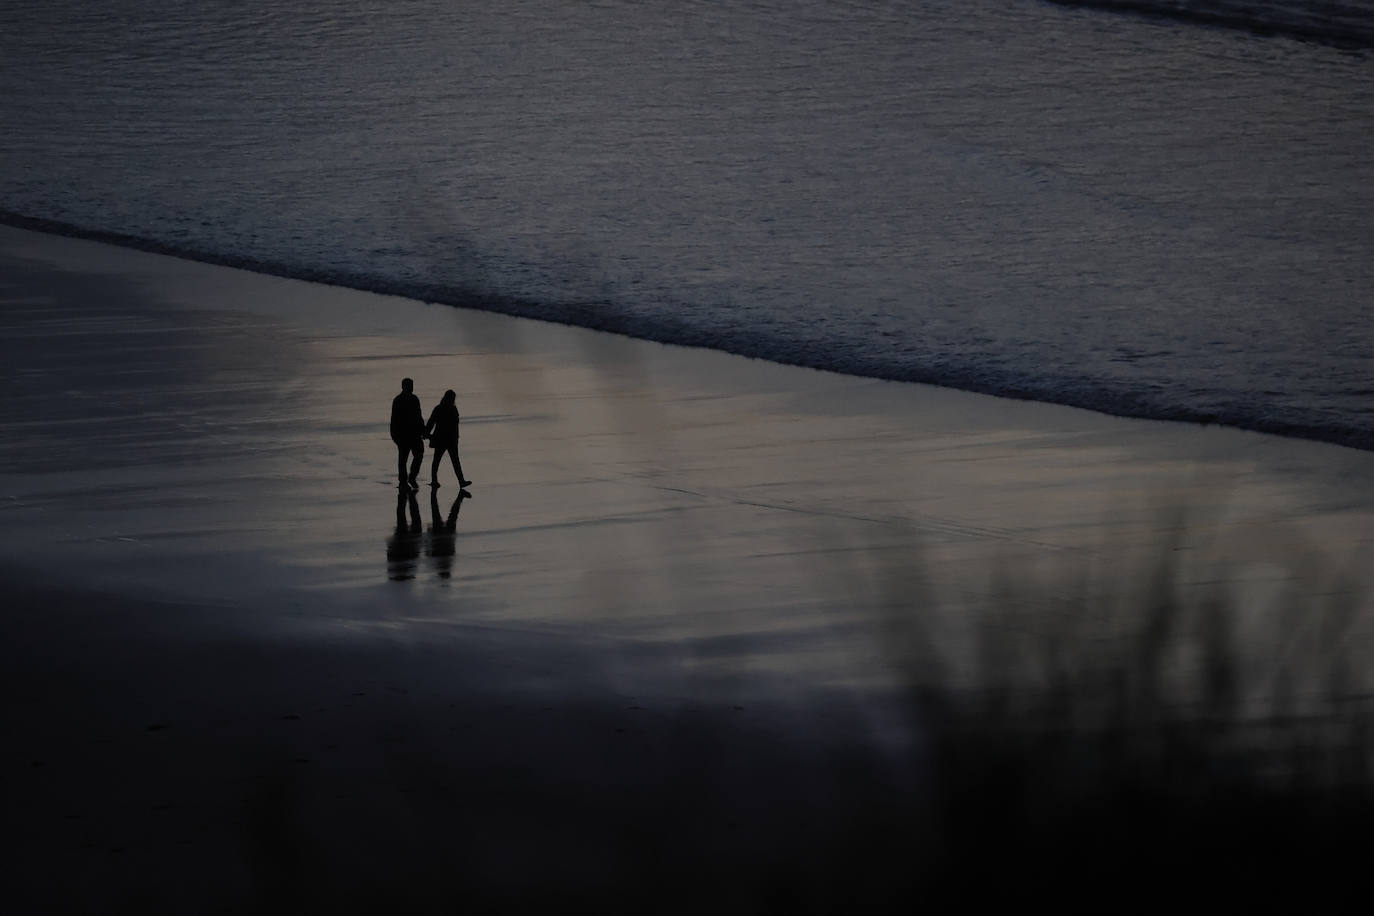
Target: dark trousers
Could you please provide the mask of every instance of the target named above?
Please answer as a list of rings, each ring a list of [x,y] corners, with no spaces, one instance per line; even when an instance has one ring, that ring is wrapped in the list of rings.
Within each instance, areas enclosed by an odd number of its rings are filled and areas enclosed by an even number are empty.
[[[424,452],[424,446],[423,441],[419,436],[412,440],[406,441],[395,440],[398,450],[398,476],[402,483],[415,478],[421,466]],[[409,473],[407,473],[407,458],[413,455],[410,461]]]
[[[454,440],[446,443],[431,443],[433,448],[433,455],[431,471],[431,477],[437,480],[437,475],[442,459],[446,453],[450,456],[455,472],[460,483],[466,480],[458,453],[458,442]]]

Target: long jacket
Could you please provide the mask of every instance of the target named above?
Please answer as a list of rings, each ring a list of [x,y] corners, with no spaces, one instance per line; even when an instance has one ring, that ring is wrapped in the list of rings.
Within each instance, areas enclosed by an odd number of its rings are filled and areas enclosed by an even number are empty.
[[[419,399],[412,393],[403,391],[393,399],[390,426],[391,439],[398,443],[419,439],[424,432],[425,426]]]
[[[432,411],[425,430],[435,448],[436,446],[458,441],[459,413],[455,405],[446,405],[441,402]]]

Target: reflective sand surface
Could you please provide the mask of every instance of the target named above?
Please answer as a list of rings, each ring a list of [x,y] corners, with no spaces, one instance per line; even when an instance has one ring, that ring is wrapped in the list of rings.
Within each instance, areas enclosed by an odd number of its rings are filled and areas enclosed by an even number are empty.
[[[1075,410],[839,376],[256,275],[0,228],[4,262],[0,549],[8,590],[10,731],[21,738],[11,802],[31,832],[34,875],[61,850],[71,871],[136,888],[155,869],[174,891],[279,880],[242,804],[265,806],[266,837],[288,820],[324,862],[349,862],[338,817],[368,826],[372,839],[446,832],[408,807],[410,795],[457,784],[465,855],[479,855],[488,890],[521,860],[496,853],[507,830],[545,866],[554,858],[593,885],[623,866],[642,805],[664,803],[651,787],[708,747],[758,803],[757,830],[784,830],[800,799],[824,805],[825,747],[860,743],[901,748],[914,738],[879,689],[897,680],[886,622],[900,608],[951,643],[1015,581],[1129,594],[1166,544],[1183,590],[1223,589],[1264,603],[1278,590],[1306,598],[1331,590],[1328,576],[1368,550],[1374,517],[1374,454],[1226,430],[1122,420]],[[447,387],[458,391],[465,471],[476,483],[460,506],[449,466],[437,491],[398,498],[385,414],[402,376],[412,376],[426,410]],[[625,805],[593,830],[575,800],[606,784]],[[545,822],[584,824],[581,859]],[[545,817],[492,802],[506,790],[548,806]],[[734,788],[700,802],[728,822]],[[422,871],[438,846],[395,850]],[[1028,603],[1013,625],[1032,630],[1047,624]],[[882,777],[905,787],[920,774],[897,768]]]

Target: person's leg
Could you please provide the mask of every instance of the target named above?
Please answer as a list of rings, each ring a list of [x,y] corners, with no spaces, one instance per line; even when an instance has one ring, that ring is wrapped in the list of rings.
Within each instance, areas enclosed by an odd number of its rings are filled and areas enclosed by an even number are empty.
[[[438,474],[444,453],[442,448],[437,447],[433,447],[433,452],[431,464],[431,486],[438,486]]]
[[[409,445],[401,442],[397,442],[398,454],[398,475],[399,481],[403,484],[407,483],[406,465],[410,450]]]
[[[471,483],[465,476],[463,472],[461,462],[459,456],[457,443],[455,442],[449,445],[448,449],[454,469],[458,479],[460,486],[465,486]]]
[[[413,459],[410,466],[409,482],[412,487],[418,487],[417,476],[423,460],[424,450],[423,440],[417,438],[413,443],[411,447],[413,454]]]

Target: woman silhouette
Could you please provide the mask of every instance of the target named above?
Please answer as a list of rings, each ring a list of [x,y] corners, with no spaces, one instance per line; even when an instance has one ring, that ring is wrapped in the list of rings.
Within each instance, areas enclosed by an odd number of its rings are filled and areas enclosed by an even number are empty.
[[[425,433],[430,439],[433,454],[430,487],[439,487],[438,474],[440,464],[445,453],[449,454],[461,488],[473,483],[464,477],[458,453],[459,425],[459,413],[455,405],[456,395],[453,390],[448,390],[432,411],[425,428]]]

